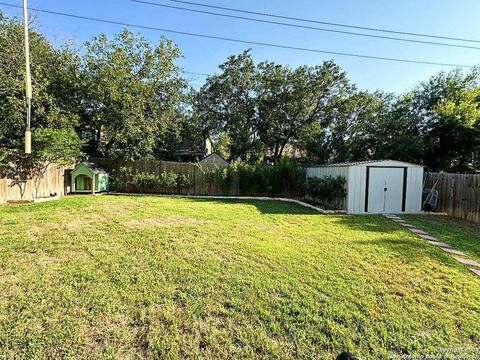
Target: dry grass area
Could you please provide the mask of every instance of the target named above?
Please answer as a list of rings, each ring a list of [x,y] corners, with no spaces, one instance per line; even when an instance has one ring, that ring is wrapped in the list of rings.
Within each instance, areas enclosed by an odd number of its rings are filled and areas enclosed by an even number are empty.
[[[295,204],[270,201],[229,201],[148,197],[80,196],[49,203],[0,207],[0,358],[12,359],[77,358],[83,359],[198,358],[309,358],[332,359],[340,352],[348,349],[367,359],[385,359],[398,355],[442,354],[447,349],[461,349],[465,354],[480,348],[480,281],[464,267],[454,262],[449,255],[421,240],[397,224],[380,216],[325,216]],[[459,236],[468,233],[453,226]]]

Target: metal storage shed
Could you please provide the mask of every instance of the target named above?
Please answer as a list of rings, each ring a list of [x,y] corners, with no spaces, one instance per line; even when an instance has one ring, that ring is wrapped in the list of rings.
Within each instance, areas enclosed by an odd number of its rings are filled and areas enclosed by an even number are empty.
[[[392,160],[371,161],[342,163],[307,167],[306,177],[342,176],[346,179],[347,195],[342,206],[348,213],[358,214],[367,213],[417,213],[421,211],[423,180],[423,166]]]

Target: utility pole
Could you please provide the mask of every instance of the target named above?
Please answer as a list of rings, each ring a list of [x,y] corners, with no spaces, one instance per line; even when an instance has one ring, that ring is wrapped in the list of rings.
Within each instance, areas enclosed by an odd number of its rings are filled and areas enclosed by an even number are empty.
[[[29,45],[28,26],[28,21],[27,0],[23,0],[24,31],[25,52],[26,70],[26,75],[25,80],[26,90],[27,110],[27,114],[25,134],[25,154],[31,154],[31,128],[30,130],[31,122],[31,113],[32,91],[31,79],[30,66]]]

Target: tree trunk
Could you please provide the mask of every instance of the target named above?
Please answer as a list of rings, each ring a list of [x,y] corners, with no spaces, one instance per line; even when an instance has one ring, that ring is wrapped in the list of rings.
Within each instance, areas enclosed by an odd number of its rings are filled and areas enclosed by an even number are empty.
[[[282,155],[285,147],[288,143],[288,138],[280,147],[279,152],[278,150],[278,155],[276,157],[274,161],[277,161]]]

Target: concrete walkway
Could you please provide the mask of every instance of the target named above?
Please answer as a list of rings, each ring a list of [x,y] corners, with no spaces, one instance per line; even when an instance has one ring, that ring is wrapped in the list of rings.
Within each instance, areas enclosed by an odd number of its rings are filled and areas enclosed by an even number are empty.
[[[451,254],[454,259],[461,264],[466,265],[471,272],[480,277],[480,263],[476,261],[467,258],[467,256],[462,252],[454,249],[447,244],[439,241],[435,237],[428,235],[424,230],[418,229],[413,225],[409,224],[399,216],[390,214],[384,214],[384,216],[396,222],[412,232],[419,237],[425,240],[432,245],[438,247],[447,253]]]

